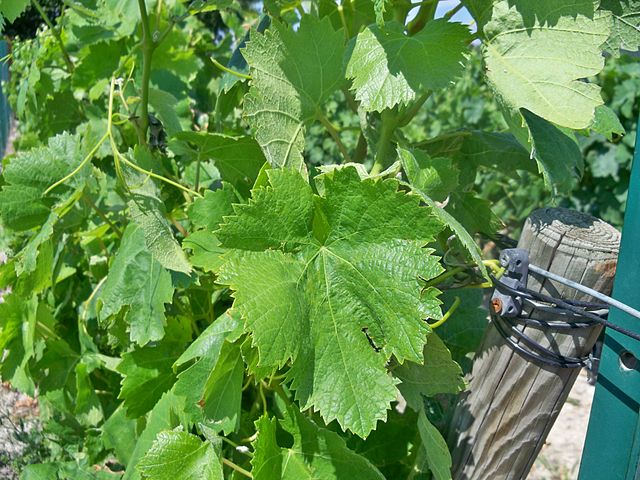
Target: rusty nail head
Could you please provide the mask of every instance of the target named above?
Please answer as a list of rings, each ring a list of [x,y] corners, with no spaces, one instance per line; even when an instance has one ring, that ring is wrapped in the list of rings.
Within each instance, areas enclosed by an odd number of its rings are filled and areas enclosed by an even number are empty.
[[[496,298],[495,298],[491,300],[491,304],[493,309],[495,313],[500,313],[502,309],[502,302],[500,299]]]

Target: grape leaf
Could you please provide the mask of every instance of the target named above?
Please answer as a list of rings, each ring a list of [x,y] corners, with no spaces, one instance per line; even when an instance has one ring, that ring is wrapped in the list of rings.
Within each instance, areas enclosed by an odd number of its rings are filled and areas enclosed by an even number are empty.
[[[432,278],[442,271],[432,250],[423,248],[441,228],[430,208],[419,207],[419,198],[397,191],[397,180],[360,179],[355,168],[344,168],[323,174],[324,196],[314,196],[310,186],[299,173],[289,170],[268,170],[271,187],[255,189],[250,205],[236,205],[236,217],[230,217],[217,233],[222,245],[233,249],[226,256],[217,281],[234,289],[234,306],[242,315],[259,353],[259,365],[276,369],[291,360],[290,380],[303,409],[315,407],[327,422],[336,418],[343,428],[363,436],[375,427],[377,420],[385,418],[387,408],[396,395],[396,387],[384,368],[392,354],[401,362],[407,359],[422,363],[422,350],[429,328],[422,318],[426,310],[438,307],[437,299],[421,299],[418,277]]]
[[[139,227],[143,233],[146,246],[152,255],[164,268],[187,274],[191,273],[191,267],[184,252],[174,237],[169,223],[162,213],[164,205],[159,199],[154,196],[134,192],[132,199],[128,202],[132,219]]]
[[[483,44],[484,57],[487,69],[487,77],[496,92],[512,110],[524,108],[560,126],[576,129],[587,128],[593,120],[595,108],[603,103],[598,85],[579,80],[598,74],[604,65],[601,46],[609,35],[611,17],[607,12],[593,12],[593,2],[588,0],[559,4],[555,1],[535,2],[535,6],[526,0],[501,0],[494,4],[491,20],[485,25],[484,32],[486,40]]]
[[[525,120],[531,136],[531,147],[547,186],[555,195],[570,192],[582,175],[584,166],[583,157],[575,138],[572,133],[565,132],[526,109],[522,109],[521,113]]]
[[[183,130],[180,118],[176,111],[176,105],[178,101],[171,93],[161,90],[153,88],[149,88],[149,104],[153,109],[161,122],[163,127],[166,131],[167,135],[171,136]],[[190,124],[185,122],[185,128],[189,128]]]
[[[321,114],[321,107],[331,94],[336,91],[344,80],[343,69],[344,36],[342,32],[334,30],[329,19],[319,19],[304,14],[296,31],[274,21],[271,28],[263,34],[253,33],[243,53],[249,65],[252,79],[249,93],[245,96],[244,114],[255,132],[256,139],[262,148],[266,158],[272,166],[289,166],[299,170],[304,168],[303,156],[305,127]]]
[[[423,400],[422,396],[431,396],[441,393],[458,393],[463,390],[465,386],[460,366],[452,360],[451,354],[443,342],[436,334],[432,333],[428,336],[428,341],[424,348],[424,364],[418,364],[411,362],[406,362],[393,369],[393,374],[403,382],[398,387],[410,407],[417,411],[422,410]]]
[[[466,191],[468,192],[454,193],[450,196],[450,201],[446,208],[464,227],[470,234],[483,233],[491,237],[498,231],[505,227],[502,222],[491,209],[491,201],[476,196],[474,192]]]
[[[157,436],[153,444],[147,453],[139,462],[137,467],[144,479],[155,480],[174,480],[179,479],[202,480],[223,480],[222,465],[213,445],[207,441],[203,441],[196,436],[182,431],[162,431]]]
[[[438,430],[427,418],[423,410],[418,415],[418,429],[422,443],[420,455],[424,455],[426,459],[426,463],[435,480],[450,480],[452,463],[451,457],[446,442]]]
[[[465,135],[459,152],[455,156],[461,167],[467,168],[468,164],[492,168],[504,174],[516,176],[516,170],[522,170],[537,174],[536,164],[531,158],[529,153],[517,140],[512,134],[506,133],[472,131]]]
[[[241,389],[244,367],[239,347],[224,340],[235,341],[241,322],[227,311],[206,329],[175,362],[175,367],[180,366],[193,359],[197,359],[195,363],[179,374],[174,389],[176,395],[185,399],[185,413],[190,416],[193,422],[205,422],[211,427],[226,434],[235,430],[240,412]]]
[[[75,417],[81,425],[92,427],[96,427],[104,418],[102,406],[89,375],[94,368],[92,368],[84,362],[80,362],[75,365],[76,391],[74,410]]]
[[[609,141],[613,141],[615,136],[620,136],[625,134],[625,130],[618,117],[612,109],[605,105],[601,105],[596,109],[594,121],[590,128],[593,131],[605,136]]]
[[[57,478],[58,467],[58,463],[44,463],[40,464],[36,464],[26,465],[21,474],[21,480],[49,480],[53,478]]]
[[[24,11],[30,4],[30,0],[8,0],[0,2],[0,18],[3,17],[10,23],[14,22]]]
[[[193,15],[198,13],[202,13],[216,10],[220,10],[228,7],[232,5],[233,1],[231,0],[192,0],[188,6],[189,13]]]
[[[492,8],[494,0],[463,0],[460,2],[464,5],[476,22],[478,26],[478,30],[482,30],[487,21],[491,18]]]
[[[183,350],[185,345],[190,339],[190,329],[187,321],[186,326],[183,321],[175,321],[168,325],[165,337],[158,343],[133,350],[122,355],[122,359],[116,369],[123,377],[120,391],[118,398],[122,400],[128,416],[132,418],[136,418],[148,413],[161,398],[163,393],[171,388],[177,378],[171,367]]]
[[[608,50],[615,56],[619,56],[621,49],[635,52],[640,49],[640,0],[601,0],[599,9],[611,11],[613,23],[610,35],[607,41]]]
[[[213,160],[223,179],[235,187],[241,195],[248,196],[260,170],[266,160],[258,143],[252,137],[232,137],[225,135],[213,133],[191,132],[180,132],[174,136],[178,140],[190,143],[195,147],[194,156],[199,157],[201,161]]]
[[[358,35],[348,60],[346,76],[353,79],[352,89],[363,108],[369,111],[381,111],[399,104],[406,104],[428,89],[446,88],[463,70],[464,53],[470,40],[468,29],[463,25],[442,20],[435,20],[430,22],[418,33],[412,36],[404,34],[402,26],[394,22],[387,23],[383,29],[378,26],[370,26]]]
[[[141,228],[134,224],[129,224],[125,230],[121,243],[99,297],[99,315],[102,322],[124,310],[124,319],[129,326],[131,340],[142,346],[151,341],[161,340],[164,335],[165,314],[164,316],[164,304],[172,302],[173,290],[170,273],[155,259],[146,247],[144,234]]]
[[[64,133],[49,139],[48,145],[18,153],[6,166],[2,174],[6,183],[0,192],[0,216],[5,226],[18,231],[27,230],[43,224],[50,215],[52,206],[60,204],[67,200],[75,190],[83,187],[90,167],[84,168],[65,184],[59,186],[47,196],[42,197],[45,190],[75,169],[83,159],[83,148],[77,136]]]
[[[355,478],[359,480],[384,479],[382,475],[368,460],[348,449],[343,439],[336,433],[318,426],[293,408],[289,408],[284,420],[280,421],[281,426],[293,436],[293,445],[289,448],[282,448],[277,444],[276,429],[277,421],[264,416],[255,422],[258,437],[254,443],[255,454],[251,461],[254,480],[270,480],[274,479],[291,480],[307,479],[340,480],[350,480]]]
[[[128,203],[132,220],[139,226],[143,233],[148,250],[153,256],[164,268],[187,274],[191,273],[191,267],[184,252],[174,237],[170,222],[164,217],[165,206],[160,197],[160,192],[154,183],[137,172],[126,170],[126,180],[131,194]],[[152,165],[157,162],[149,149],[136,147],[133,154],[137,163],[144,166]]]

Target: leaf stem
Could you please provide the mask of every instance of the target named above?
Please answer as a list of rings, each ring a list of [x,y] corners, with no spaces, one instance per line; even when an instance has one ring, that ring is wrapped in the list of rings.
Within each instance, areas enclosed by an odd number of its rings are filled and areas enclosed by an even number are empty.
[[[248,471],[229,460],[224,457],[222,457],[222,462],[229,467],[248,478],[253,479],[253,475]]]
[[[345,146],[342,141],[338,132],[328,119],[324,113],[319,112],[318,118],[323,125],[331,136],[335,142],[345,161],[345,162],[349,163],[351,162],[351,158]]]
[[[449,20],[465,6],[461,3],[457,3],[459,4],[455,6],[450,10],[444,14],[443,18],[447,20]]]
[[[211,62],[218,68],[223,71],[231,74],[240,78],[250,80],[251,76],[234,70],[229,68],[228,67],[223,65],[214,58],[210,57]]]
[[[242,446],[223,436],[220,436],[221,440],[225,442],[231,446],[237,451],[250,457],[252,459],[254,455],[251,451],[246,451],[244,450],[245,446]]]
[[[40,15],[51,31],[55,38],[59,46],[65,63],[70,74],[74,71],[74,66],[72,61],[67,51],[63,42],[59,31],[54,26],[51,20],[48,16],[46,12],[38,0],[31,0],[34,6]]]

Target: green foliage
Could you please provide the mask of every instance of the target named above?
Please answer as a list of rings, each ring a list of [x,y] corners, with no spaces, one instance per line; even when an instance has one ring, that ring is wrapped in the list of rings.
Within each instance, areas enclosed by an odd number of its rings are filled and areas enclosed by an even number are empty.
[[[2,378],[26,393],[39,392],[44,459],[23,469],[22,478],[264,478],[448,478],[451,460],[440,431],[448,414],[434,420],[432,407],[458,394],[486,321],[479,290],[460,290],[488,276],[478,235],[497,238],[504,222],[512,226],[538,198],[555,197],[591,209],[592,193],[573,189],[581,177],[598,199],[615,191],[610,212],[620,212],[637,108],[638,67],[623,57],[603,67],[602,50],[633,46],[635,33],[622,25],[636,18],[633,4],[578,2],[465,1],[480,28],[478,50],[466,25],[432,18],[437,2],[422,2],[410,23],[410,2],[361,0],[300,2],[270,0],[259,13],[255,2],[203,1],[66,0],[61,16],[31,39],[14,41],[8,93],[19,123],[16,153],[3,159],[0,213],[8,261],[0,266],[0,290],[10,289],[0,306],[0,349],[8,351],[0,367]],[[442,317],[442,305],[458,308],[435,335],[431,326]],[[4,21],[15,18],[24,5],[20,1],[2,9]],[[620,150],[612,145],[626,129]]]

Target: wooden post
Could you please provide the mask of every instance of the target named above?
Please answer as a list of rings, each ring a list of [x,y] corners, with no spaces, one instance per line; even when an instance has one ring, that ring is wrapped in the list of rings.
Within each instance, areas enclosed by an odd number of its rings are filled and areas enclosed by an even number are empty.
[[[557,368],[530,362],[510,348],[493,324],[491,324],[475,357],[467,392],[456,407],[449,436],[453,460],[453,479],[458,480],[514,480],[525,479],[566,399],[579,372],[578,368]],[[620,233],[605,222],[571,210],[556,208],[546,208],[534,212],[526,221],[518,247],[530,251],[530,263],[607,294],[611,292],[620,239]],[[522,327],[529,337],[562,356],[581,357],[590,352],[601,330],[599,326],[567,330],[562,333],[552,333],[530,326]],[[541,278],[530,271],[527,288],[556,297],[580,300],[593,300],[592,298],[556,282]],[[523,314],[542,320],[553,318],[551,313],[531,312],[525,309]]]

